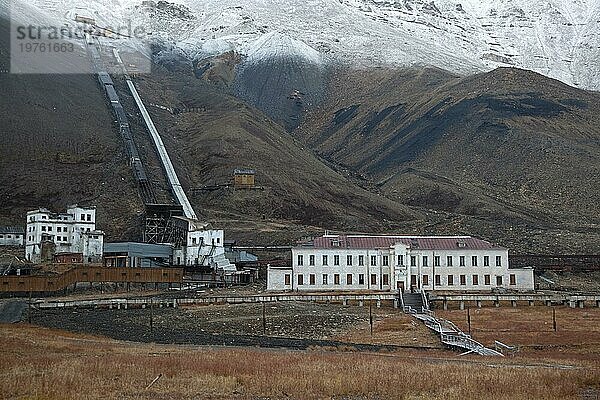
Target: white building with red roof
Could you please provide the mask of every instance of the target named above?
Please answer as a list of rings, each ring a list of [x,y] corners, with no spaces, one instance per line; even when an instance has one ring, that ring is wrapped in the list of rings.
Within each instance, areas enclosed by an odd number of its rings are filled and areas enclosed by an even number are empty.
[[[292,265],[285,267],[269,267],[267,289],[273,291],[387,291],[408,290],[480,292],[502,289],[520,291],[530,291],[534,289],[533,269],[509,269],[508,249],[493,244],[487,241],[468,236],[392,236],[370,235],[324,235],[307,244],[292,248]]]

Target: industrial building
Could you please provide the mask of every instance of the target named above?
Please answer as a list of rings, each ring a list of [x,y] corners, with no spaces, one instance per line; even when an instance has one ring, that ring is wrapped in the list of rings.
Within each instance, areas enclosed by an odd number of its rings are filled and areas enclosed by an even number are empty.
[[[470,236],[388,236],[366,235],[324,235],[307,244],[292,248],[292,266],[268,266],[267,289],[274,291],[332,291],[355,290],[388,291],[490,291],[500,289],[530,291],[534,289],[533,270],[529,268],[509,269],[507,249]]]
[[[27,222],[25,246],[25,258],[32,263],[49,262],[59,262],[74,259],[85,264],[102,262],[104,238],[104,232],[96,230],[96,207],[86,208],[74,205],[68,207],[66,213],[56,214],[44,208],[27,212]]]
[[[0,246],[23,246],[24,244],[25,233],[25,229],[21,227],[0,227]]]
[[[166,244],[153,244],[127,242],[123,243],[109,243],[105,244],[104,249],[103,266],[108,267],[139,268],[165,267],[172,266],[173,250],[173,246]]]

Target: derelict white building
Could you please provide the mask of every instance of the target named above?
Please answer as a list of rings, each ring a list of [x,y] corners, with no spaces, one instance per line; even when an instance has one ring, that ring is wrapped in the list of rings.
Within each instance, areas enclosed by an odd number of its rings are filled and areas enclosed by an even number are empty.
[[[292,248],[292,267],[268,267],[267,288],[272,291],[321,291],[360,290],[383,291],[411,290],[442,291],[489,291],[499,288],[527,291],[534,290],[533,269],[509,269],[507,249],[470,236],[387,236],[365,235],[324,235],[305,245]]]
[[[64,254],[82,255],[75,258],[85,263],[102,263],[104,232],[96,230],[96,207],[86,208],[75,205],[68,207],[66,213],[55,214],[44,208],[27,212],[27,222],[25,246],[26,259],[34,263],[38,263],[42,261],[53,261],[54,256]]]

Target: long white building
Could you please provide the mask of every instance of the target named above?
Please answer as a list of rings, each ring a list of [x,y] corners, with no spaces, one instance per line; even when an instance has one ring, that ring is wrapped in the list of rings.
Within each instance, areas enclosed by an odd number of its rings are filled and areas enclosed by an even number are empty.
[[[54,257],[63,254],[69,254],[78,255],[75,260],[85,263],[102,263],[104,232],[96,230],[96,209],[80,207],[75,205],[67,208],[66,213],[53,213],[45,208],[41,208],[27,213],[27,224],[25,246],[26,259],[34,263],[45,261],[54,261]]]
[[[499,288],[527,291],[534,290],[533,269],[509,269],[507,249],[470,236],[385,236],[363,235],[324,235],[307,244],[292,249],[292,267],[268,267],[267,288],[272,291],[333,291],[354,290],[389,291],[405,290],[448,291],[489,291]]]

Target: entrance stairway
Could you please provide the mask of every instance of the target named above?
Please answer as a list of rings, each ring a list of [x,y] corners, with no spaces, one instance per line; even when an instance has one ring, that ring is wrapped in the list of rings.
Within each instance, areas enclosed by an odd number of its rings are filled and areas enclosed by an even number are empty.
[[[425,324],[430,329],[440,335],[441,342],[451,347],[463,349],[467,351],[465,354],[474,353],[485,356],[503,356],[503,354],[493,349],[488,348],[476,341],[466,334],[450,321],[442,318],[436,317],[434,312],[429,309],[427,299],[424,292],[419,293],[401,293],[400,295],[404,312],[411,315]]]

